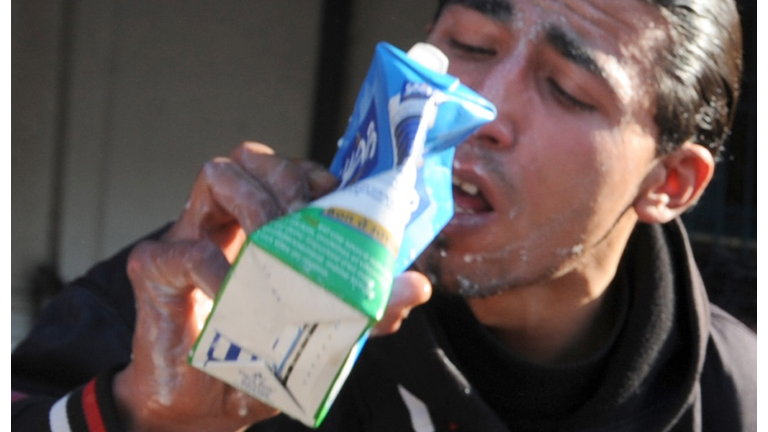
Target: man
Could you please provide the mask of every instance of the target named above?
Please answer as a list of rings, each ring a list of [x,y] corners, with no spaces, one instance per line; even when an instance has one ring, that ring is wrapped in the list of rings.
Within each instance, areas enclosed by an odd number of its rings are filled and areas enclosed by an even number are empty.
[[[734,5],[714,0],[688,1],[681,5],[637,0],[468,0],[443,2],[427,39],[449,55],[452,73],[496,104],[499,116],[458,148],[454,167],[456,215],[411,271],[398,279],[387,317],[377,331],[391,334],[370,341],[321,430],[754,430],[756,426],[756,350],[754,334],[708,302],[678,216],[695,204],[713,175],[714,158],[728,132],[740,75],[740,30]],[[312,163],[284,161],[263,145],[245,144],[228,159],[214,159],[200,173],[183,214],[171,228],[93,270],[88,278],[74,284],[13,357],[14,425],[45,428],[50,425],[96,429],[102,426],[142,430],[236,430],[256,422],[252,430],[304,430],[302,426],[186,365],[185,357],[197,333],[195,306],[199,291],[214,295],[245,233],[333,189],[336,181]],[[437,289],[434,297],[422,307],[431,289],[425,275]]]

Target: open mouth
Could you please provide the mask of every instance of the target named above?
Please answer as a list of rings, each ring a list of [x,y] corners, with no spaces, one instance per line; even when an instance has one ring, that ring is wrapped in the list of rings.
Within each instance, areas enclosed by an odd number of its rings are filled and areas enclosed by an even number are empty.
[[[486,213],[492,211],[492,208],[480,190],[478,186],[472,183],[461,180],[454,176],[452,180],[453,186],[454,210],[456,214],[473,214]]]

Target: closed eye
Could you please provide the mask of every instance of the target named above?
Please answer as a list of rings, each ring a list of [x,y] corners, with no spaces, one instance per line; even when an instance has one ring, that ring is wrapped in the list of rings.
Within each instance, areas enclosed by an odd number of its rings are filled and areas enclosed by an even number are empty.
[[[556,98],[562,103],[569,107],[575,108],[576,109],[590,112],[595,110],[595,107],[577,98],[563,89],[554,79],[548,77],[547,81],[554,93]]]
[[[452,37],[449,42],[451,47],[452,48],[466,54],[481,56],[492,56],[496,54],[496,50],[489,48],[465,43],[457,40]]]

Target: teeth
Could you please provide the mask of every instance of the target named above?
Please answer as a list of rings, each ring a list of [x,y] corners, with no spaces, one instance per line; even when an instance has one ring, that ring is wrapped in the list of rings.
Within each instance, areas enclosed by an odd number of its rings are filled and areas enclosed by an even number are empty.
[[[479,192],[479,188],[475,185],[470,183],[464,182],[458,179],[454,176],[452,179],[452,183],[466,193],[470,195],[475,196]]]
[[[457,214],[474,214],[475,212],[469,209],[466,209],[457,205],[454,205],[454,213]]]

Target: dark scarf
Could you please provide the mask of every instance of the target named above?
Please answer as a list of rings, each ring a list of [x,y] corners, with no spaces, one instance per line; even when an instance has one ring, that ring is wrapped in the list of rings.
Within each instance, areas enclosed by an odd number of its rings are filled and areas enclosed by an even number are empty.
[[[451,349],[451,355],[474,388],[511,430],[626,430],[649,431],[665,430],[687,411],[694,395],[703,357],[701,326],[695,304],[706,304],[693,289],[688,249],[681,226],[676,222],[663,226],[639,225],[631,237],[616,277],[609,289],[619,292],[620,318],[607,347],[584,361],[566,366],[545,366],[532,364],[517,357],[502,346],[474,318],[462,300],[439,295],[428,306],[442,327],[442,336]]]

